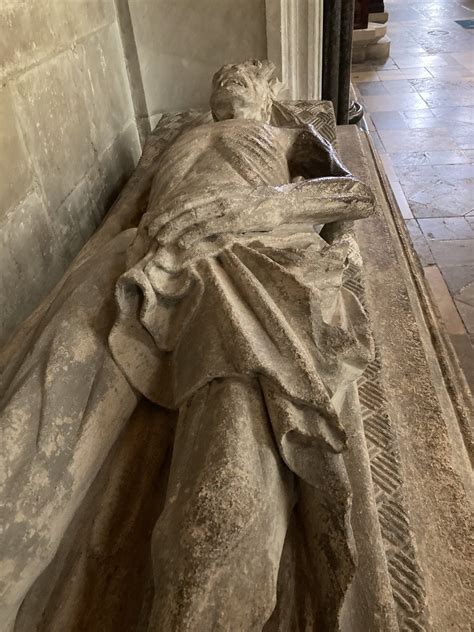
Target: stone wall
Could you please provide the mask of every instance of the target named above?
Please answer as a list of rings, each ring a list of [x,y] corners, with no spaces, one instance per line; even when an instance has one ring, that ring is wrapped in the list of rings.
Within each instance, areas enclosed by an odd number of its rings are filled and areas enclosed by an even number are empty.
[[[174,111],[207,105],[212,74],[222,64],[251,57],[266,58],[265,0],[172,0],[3,0],[0,6],[0,190],[0,347],[59,279],[73,258],[98,225],[135,165],[140,153],[140,145],[163,111]]]
[[[69,263],[98,225],[138,159],[140,147],[119,29],[113,0],[3,0],[0,9],[0,206],[0,344],[5,341],[16,327],[33,309],[58,280]]]
[[[148,114],[152,127],[163,111],[177,111],[193,107],[206,107],[208,103],[211,78],[217,68],[226,63],[241,61],[249,57],[262,58],[267,57],[265,10],[265,0],[184,0],[129,0],[129,8],[141,72]]]

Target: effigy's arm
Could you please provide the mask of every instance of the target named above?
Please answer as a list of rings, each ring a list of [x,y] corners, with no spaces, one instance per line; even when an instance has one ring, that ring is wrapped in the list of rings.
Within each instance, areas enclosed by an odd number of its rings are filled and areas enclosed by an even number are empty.
[[[198,241],[221,234],[259,232],[268,232],[284,224],[323,224],[331,222],[348,222],[370,216],[374,210],[374,202],[373,195],[368,186],[352,176],[318,178],[301,181],[277,187],[258,187],[252,190],[237,190],[232,197],[213,199],[200,207],[199,212],[189,211],[163,224],[156,232],[155,239],[162,246],[177,244],[184,248],[188,248]]]
[[[333,145],[320,135],[313,125],[306,125],[297,131],[293,131],[294,136],[288,151],[288,162],[292,178],[302,178],[309,179],[328,176],[341,177],[352,175],[337,153]],[[321,237],[330,243],[352,231],[353,222],[344,218],[343,220],[331,220],[325,223],[320,233]]]

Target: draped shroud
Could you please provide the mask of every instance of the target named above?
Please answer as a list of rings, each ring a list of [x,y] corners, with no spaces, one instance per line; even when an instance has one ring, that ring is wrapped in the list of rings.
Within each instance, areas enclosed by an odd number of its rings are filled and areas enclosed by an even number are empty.
[[[287,223],[261,233],[239,230],[217,235],[211,231],[184,253],[158,243],[150,227],[164,207],[154,200],[129,255],[129,268],[116,284],[117,317],[108,340],[114,357],[134,388],[154,403],[169,409],[184,409],[200,392],[219,380],[248,379],[258,383],[278,453],[299,482],[299,514],[310,550],[305,590],[318,602],[311,610],[319,612],[319,622],[308,628],[291,629],[335,630],[344,596],[354,571],[354,553],[350,523],[350,490],[342,455],[347,443],[342,411],[346,394],[372,358],[373,345],[367,317],[356,296],[342,285],[342,275],[354,244],[347,234],[329,244],[309,225]],[[267,630],[285,629],[271,618]],[[290,545],[293,529],[289,529],[285,549]],[[189,629],[173,620],[174,629]],[[220,488],[213,493],[225,495],[227,490]]]
[[[303,409],[309,408],[318,420],[308,428],[298,430],[305,436],[317,436],[337,453],[345,446],[344,431],[332,401],[363,371],[372,354],[372,343],[367,318],[357,298],[347,289],[342,287],[342,276],[349,246],[345,239],[328,245],[315,231],[296,233],[280,231],[278,235],[222,240],[229,242],[219,249],[214,242],[191,262],[187,262],[179,272],[168,272],[157,264],[151,251],[119,279],[116,289],[118,316],[109,339],[115,357],[135,388],[153,402],[170,409],[178,409],[202,386],[214,379],[243,375],[264,376],[290,400]]]

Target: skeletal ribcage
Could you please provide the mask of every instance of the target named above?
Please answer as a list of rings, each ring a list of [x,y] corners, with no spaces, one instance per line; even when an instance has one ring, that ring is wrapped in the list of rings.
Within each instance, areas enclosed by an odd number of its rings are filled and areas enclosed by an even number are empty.
[[[265,185],[276,186],[288,183],[290,178],[285,153],[276,140],[273,128],[253,121],[247,121],[245,125],[232,125],[227,120],[224,124],[206,125],[182,135],[161,158],[156,174],[148,210],[151,214],[169,211],[175,207],[178,213],[184,204],[192,205],[194,198],[198,206],[208,197],[231,197],[235,193]]]

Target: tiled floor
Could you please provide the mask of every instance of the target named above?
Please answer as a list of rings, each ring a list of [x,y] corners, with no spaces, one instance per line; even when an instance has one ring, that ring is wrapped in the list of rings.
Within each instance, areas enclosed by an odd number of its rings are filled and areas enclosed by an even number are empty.
[[[455,20],[474,19],[474,0],[389,0],[384,3],[389,16],[387,33],[391,40],[391,58],[381,66],[371,62],[353,65],[352,79],[360,93],[366,112],[366,122],[384,164],[415,247],[424,267],[426,276],[471,388],[474,392],[474,303],[474,30],[463,29]]]

